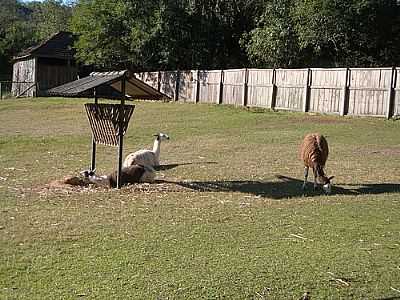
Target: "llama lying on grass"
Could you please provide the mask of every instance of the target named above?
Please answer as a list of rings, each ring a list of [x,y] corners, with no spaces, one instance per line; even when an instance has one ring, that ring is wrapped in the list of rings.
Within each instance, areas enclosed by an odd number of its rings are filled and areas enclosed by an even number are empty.
[[[159,166],[160,150],[160,145],[163,140],[169,140],[169,136],[163,133],[159,133],[155,135],[156,137],[153,147],[153,150],[139,150],[135,152],[128,155],[125,159],[123,163],[123,167],[128,167],[132,165],[138,165],[155,167]]]
[[[132,183],[141,183],[146,182],[150,183],[154,182],[155,178],[155,172],[153,168],[149,166],[134,165],[122,168],[121,173],[121,185],[124,185]],[[89,171],[87,170],[80,173],[89,182],[98,186],[109,187],[113,188],[117,186],[117,170],[108,175],[98,176],[93,171]]]
[[[313,133],[306,135],[301,145],[300,150],[300,157],[304,164],[304,178],[303,189],[307,188],[306,187],[307,180],[309,168],[312,168],[314,176],[314,189],[316,189],[318,183],[323,185],[324,190],[328,195],[331,191],[331,185],[330,181],[335,177],[333,176],[329,177],[329,178],[325,175],[324,170],[325,164],[328,158],[329,150],[327,141],[324,136],[323,136],[318,133]]]

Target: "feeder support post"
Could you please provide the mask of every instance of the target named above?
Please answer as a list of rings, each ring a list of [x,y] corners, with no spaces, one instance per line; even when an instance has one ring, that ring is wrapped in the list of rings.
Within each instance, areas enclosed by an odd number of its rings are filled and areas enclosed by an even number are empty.
[[[121,100],[119,117],[118,124],[119,122],[118,131],[118,139],[119,143],[118,150],[118,162],[117,181],[117,188],[120,189],[122,185],[122,170],[123,148],[123,135],[124,135],[123,131],[124,113],[124,109],[126,93],[126,76],[125,74],[122,78],[121,87],[122,96]]]

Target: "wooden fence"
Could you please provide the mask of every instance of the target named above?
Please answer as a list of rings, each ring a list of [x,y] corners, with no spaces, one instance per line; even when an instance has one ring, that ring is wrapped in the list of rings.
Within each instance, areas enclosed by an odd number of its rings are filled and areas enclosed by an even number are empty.
[[[176,101],[199,103],[228,104],[238,106],[257,107],[284,110],[360,116],[375,116],[389,118],[395,116],[400,116],[400,78],[400,67],[395,68],[331,68],[327,69],[319,68],[295,69],[246,69],[212,70],[173,71],[163,72],[148,72],[134,74],[140,79],[166,94]]]

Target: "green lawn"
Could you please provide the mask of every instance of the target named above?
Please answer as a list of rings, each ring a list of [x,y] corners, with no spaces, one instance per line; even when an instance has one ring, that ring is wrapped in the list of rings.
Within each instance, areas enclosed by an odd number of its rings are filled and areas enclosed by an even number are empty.
[[[156,176],[166,182],[125,187],[120,190],[69,187],[52,184],[68,175],[75,175],[90,165],[91,135],[83,105],[87,101],[75,99],[38,99],[28,100],[5,100],[0,102],[0,299],[299,299],[307,290],[313,299],[400,299],[400,121],[371,118],[355,118],[268,111],[196,104],[137,102],[125,141],[125,153],[143,148],[151,148],[154,133],[166,132],[172,140],[162,143],[161,152],[162,169]],[[328,176],[335,175],[332,195],[326,196],[320,191],[312,191],[312,182],[304,196],[301,190],[303,168],[298,156],[298,148],[305,133],[318,131],[326,136],[331,148],[326,170]],[[98,173],[108,173],[116,167],[117,148],[98,146]]]

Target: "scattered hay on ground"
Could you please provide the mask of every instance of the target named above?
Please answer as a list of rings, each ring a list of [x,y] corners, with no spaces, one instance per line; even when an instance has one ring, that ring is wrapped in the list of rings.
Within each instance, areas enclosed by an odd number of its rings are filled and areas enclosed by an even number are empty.
[[[53,180],[43,186],[31,190],[43,196],[55,194],[89,193],[99,191],[111,191],[116,189],[108,188],[94,185],[84,180],[84,178],[75,176],[69,176],[71,177],[66,177],[60,180]],[[194,190],[189,187],[180,185],[179,182],[162,180],[157,180],[153,183],[143,183],[129,184],[122,187],[120,191],[123,193],[144,193],[177,192],[193,192]]]

